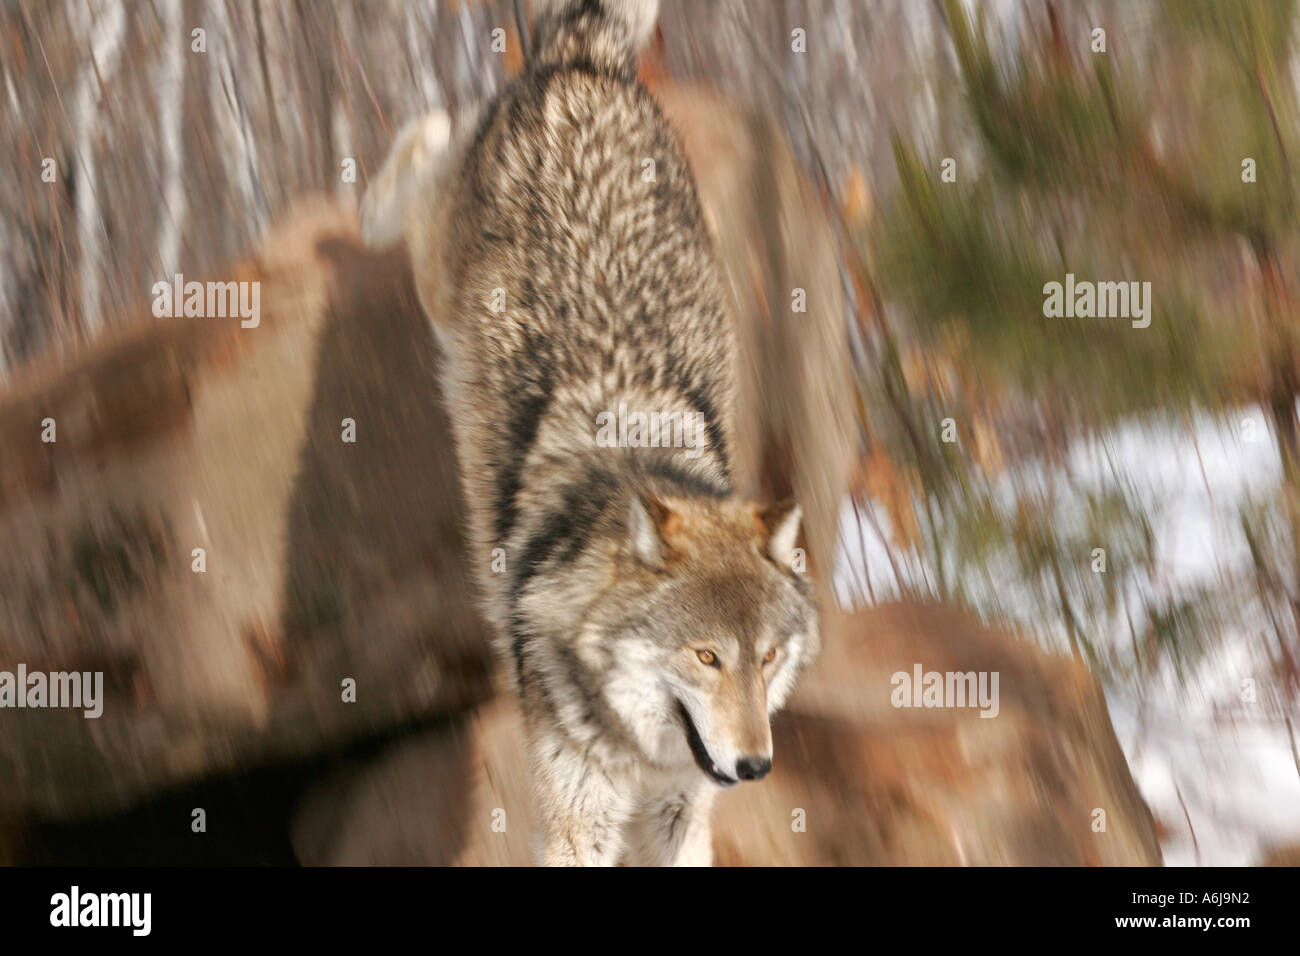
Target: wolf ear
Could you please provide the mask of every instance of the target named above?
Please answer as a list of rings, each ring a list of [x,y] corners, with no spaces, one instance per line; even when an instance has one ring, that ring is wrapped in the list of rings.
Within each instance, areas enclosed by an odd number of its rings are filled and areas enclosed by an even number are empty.
[[[766,550],[769,557],[783,569],[793,570],[795,557],[794,553],[801,525],[802,512],[800,507],[792,498],[779,503],[758,509],[757,516],[761,532],[766,538]]]
[[[670,550],[663,533],[673,528],[680,518],[674,511],[658,499],[648,494],[635,493],[631,496],[628,518],[628,546],[634,557],[643,564],[656,568],[662,567]]]

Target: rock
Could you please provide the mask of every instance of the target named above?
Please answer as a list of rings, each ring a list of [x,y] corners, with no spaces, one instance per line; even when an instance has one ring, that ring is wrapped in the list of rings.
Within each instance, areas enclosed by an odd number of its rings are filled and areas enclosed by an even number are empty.
[[[952,608],[930,605],[895,604],[828,620],[827,652],[801,684],[787,717],[777,717],[777,760],[770,787],[740,788],[720,800],[714,838],[720,862],[778,864],[993,865],[1159,865],[1161,857],[1153,820],[1132,779],[1096,680],[1074,659],[1053,656],[1016,637],[984,626]],[[984,719],[977,708],[894,708],[892,674],[912,674],[918,663],[923,671],[999,673],[997,716]],[[795,809],[806,810],[806,834],[791,830]]]
[[[400,255],[378,258],[360,250],[351,209],[320,205],[291,216],[258,257],[222,278],[260,282],[261,322],[241,329],[238,319],[184,318],[145,321],[56,367],[30,369],[0,402],[0,538],[22,545],[0,551],[0,669],[104,671],[107,701],[98,720],[65,710],[0,710],[0,817],[32,812],[54,816],[106,811],[173,782],[321,749],[421,714],[460,712],[488,695],[490,666],[485,636],[467,596],[470,586],[460,555],[458,488],[435,374],[436,352]],[[55,420],[57,442],[42,443],[42,420]],[[356,680],[356,703],[342,702],[343,679]],[[356,443],[342,441],[345,417],[356,421]],[[203,548],[206,572],[192,571],[197,548]]]
[[[451,721],[443,728],[426,731],[391,746],[365,766],[337,772],[313,789],[293,816],[290,838],[303,865],[531,865],[532,818],[525,764],[521,718],[513,701],[504,697],[471,714]]]

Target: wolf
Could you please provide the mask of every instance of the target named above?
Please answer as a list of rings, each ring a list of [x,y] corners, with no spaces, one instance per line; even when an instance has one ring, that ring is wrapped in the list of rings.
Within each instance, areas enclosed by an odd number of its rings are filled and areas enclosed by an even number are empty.
[[[710,865],[712,858],[709,817],[716,792],[767,775],[773,758],[770,722],[819,648],[819,614],[799,556],[801,511],[795,502],[757,503],[737,496],[731,462],[735,408],[735,338],[694,182],[672,129],[635,75],[635,59],[657,22],[658,0],[543,0],[535,5],[534,43],[521,74],[456,130],[437,112],[404,128],[361,205],[362,236],[371,247],[406,241],[421,303],[444,350],[444,382],[468,516],[470,549],[481,600],[520,698],[538,821],[537,857],[545,865]],[[618,428],[618,441],[597,441],[600,423],[626,411],[702,421],[702,440],[689,448],[647,438],[635,425]]]

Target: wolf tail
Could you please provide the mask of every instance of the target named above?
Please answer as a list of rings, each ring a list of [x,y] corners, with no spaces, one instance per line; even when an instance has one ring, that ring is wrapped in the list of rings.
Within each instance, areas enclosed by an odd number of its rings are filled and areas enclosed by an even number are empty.
[[[659,0],[534,0],[535,38],[529,68],[580,66],[630,79],[635,73],[635,53],[650,40],[658,16]],[[450,118],[440,110],[410,121],[399,133],[382,168],[368,186],[360,208],[361,239],[369,249],[383,249],[400,242],[407,228],[407,210],[418,197],[436,186],[436,177],[451,161],[447,158],[454,152]],[[474,124],[468,121],[463,127],[470,130]]]
[[[531,63],[564,67],[582,64],[600,71],[629,76],[634,73],[636,52],[651,38],[659,12],[659,0],[538,0],[534,3],[536,32]]]

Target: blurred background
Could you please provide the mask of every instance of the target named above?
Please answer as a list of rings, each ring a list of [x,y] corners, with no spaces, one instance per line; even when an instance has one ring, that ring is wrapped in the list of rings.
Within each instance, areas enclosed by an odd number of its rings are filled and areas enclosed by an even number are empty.
[[[720,863],[1068,863],[1256,864],[1300,859],[1300,559],[1300,331],[1297,320],[1299,12],[1289,0],[663,2],[659,34],[641,66],[691,158],[743,331],[744,466],[755,490],[799,494],[828,618],[826,658],[777,725],[777,774],[719,805]],[[526,863],[529,826],[514,712],[497,691],[461,560],[456,482],[436,391],[435,358],[400,255],[370,256],[355,242],[355,206],[401,123],[435,107],[459,116],[509,81],[528,43],[528,3],[286,0],[13,0],[0,7],[0,540],[0,668],[103,670],[109,693],[105,717],[0,710],[0,862]],[[888,675],[913,668],[1000,671],[1004,706],[998,719],[892,708]],[[151,287],[174,276],[262,282],[262,326],[150,315]],[[1150,283],[1149,327],[1116,318],[1048,317],[1044,285],[1077,280]],[[338,423],[350,416],[362,439],[341,457]],[[807,312],[787,310],[793,288],[808,291]],[[58,443],[40,441],[45,417],[58,421]],[[339,703],[343,679],[356,679],[356,702]]]

